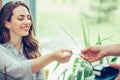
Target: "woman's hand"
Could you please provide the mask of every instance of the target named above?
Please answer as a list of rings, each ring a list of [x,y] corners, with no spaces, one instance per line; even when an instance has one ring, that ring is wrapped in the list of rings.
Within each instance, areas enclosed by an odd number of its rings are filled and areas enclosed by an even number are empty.
[[[54,59],[59,62],[64,63],[69,61],[71,56],[72,56],[72,51],[70,50],[64,49],[61,49],[57,50],[53,52],[52,51],[53,57]]]

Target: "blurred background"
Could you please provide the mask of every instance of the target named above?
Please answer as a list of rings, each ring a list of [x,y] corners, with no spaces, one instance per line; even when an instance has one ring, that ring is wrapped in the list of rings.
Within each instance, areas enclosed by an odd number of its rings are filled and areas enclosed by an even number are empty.
[[[96,35],[100,34],[102,38],[110,36],[118,37],[119,35],[119,26],[120,8],[119,4],[120,0],[37,0],[36,6],[37,5],[36,9],[37,9],[37,28],[36,26],[37,36],[39,38],[52,38],[50,39],[57,37],[62,37],[65,35],[63,30],[61,29],[61,25],[63,28],[63,26],[70,30],[72,35],[76,38],[82,38],[82,35],[81,20],[83,24],[87,29],[89,29],[90,36],[92,41],[91,41],[92,43],[95,38],[96,40]],[[118,41],[120,40],[115,40]]]
[[[120,17],[120,4],[119,6],[120,0],[37,0],[36,5],[36,24],[37,22],[36,30],[36,34],[37,38],[43,43],[46,43],[42,46],[47,47],[50,49],[54,49],[58,48],[62,46],[73,46],[72,43],[69,43],[70,39],[71,41],[70,37],[65,33],[65,31],[61,28],[64,27],[76,41],[80,42],[83,40],[82,25],[86,28],[86,32],[88,32],[90,39],[91,45],[94,45],[97,40],[98,36],[98,33],[101,37],[101,39],[108,38],[106,37],[110,37],[112,38],[106,41],[103,41],[103,44],[113,43],[115,42],[119,42],[120,38],[120,31],[119,33],[120,25],[119,19]],[[48,42],[50,43],[47,43]]]
[[[102,45],[107,44],[118,43],[120,39],[120,0],[22,0],[20,1],[24,1],[29,4],[32,12],[35,23],[36,36],[39,41],[40,45],[42,49],[42,55],[44,55],[51,52],[52,51],[61,48],[65,48],[75,50],[76,50],[77,48],[78,52],[85,47],[84,40],[83,31],[82,27],[83,25],[89,38],[90,44],[91,45],[96,45],[97,39],[98,41],[98,35],[100,39],[101,37],[102,43]],[[54,80],[57,80],[58,77],[63,70],[72,66],[72,63],[75,56],[74,57],[74,54],[69,63],[64,64],[60,65],[55,72],[52,72],[56,64],[56,62],[54,62],[45,67],[45,68],[49,70],[48,80],[53,80],[53,76],[54,78]],[[3,1],[2,5],[3,4],[6,2],[11,1],[9,0],[1,0]]]
[[[102,44],[102,45],[107,44],[118,43],[120,39],[120,4],[119,6],[120,0],[37,0],[37,5],[36,9],[37,11],[37,20],[36,18],[37,25],[36,30],[37,34],[36,35],[39,40],[44,54],[59,48],[65,48],[74,50],[74,49],[78,48],[75,43],[71,38],[71,36],[72,36],[79,46],[79,50],[83,49],[84,48],[83,33],[82,26],[84,26],[86,30],[86,32],[90,40],[90,45],[95,45],[98,39],[98,35],[100,35],[100,38],[103,39]],[[64,64],[60,65],[56,71],[56,72],[53,73],[52,71],[56,63],[52,63],[45,68],[49,68],[49,71],[51,71],[49,75],[49,80],[52,80],[53,78],[57,80],[57,78],[61,73],[64,69],[69,68],[72,66],[73,60],[75,56],[73,56],[69,63]],[[69,33],[69,35],[63,30],[63,26]],[[64,79],[59,79],[62,80]]]

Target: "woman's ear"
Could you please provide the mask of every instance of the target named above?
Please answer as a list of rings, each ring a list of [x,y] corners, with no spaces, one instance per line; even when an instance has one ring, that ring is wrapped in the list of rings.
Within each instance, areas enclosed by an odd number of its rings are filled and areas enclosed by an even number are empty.
[[[10,22],[6,21],[5,23],[5,27],[9,29],[10,27]]]

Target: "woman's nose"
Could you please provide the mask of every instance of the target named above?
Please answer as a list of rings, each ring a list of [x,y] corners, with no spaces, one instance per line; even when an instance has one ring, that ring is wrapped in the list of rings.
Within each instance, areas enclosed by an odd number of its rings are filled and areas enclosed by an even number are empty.
[[[31,24],[31,20],[29,19],[25,19],[24,22],[26,24]]]

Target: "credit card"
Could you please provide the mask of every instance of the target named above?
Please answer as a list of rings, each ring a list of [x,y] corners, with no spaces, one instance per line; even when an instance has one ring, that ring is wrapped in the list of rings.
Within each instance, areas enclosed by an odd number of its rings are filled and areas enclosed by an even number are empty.
[[[74,49],[72,51],[73,55],[76,54],[74,55],[79,55],[81,53],[79,49]]]

